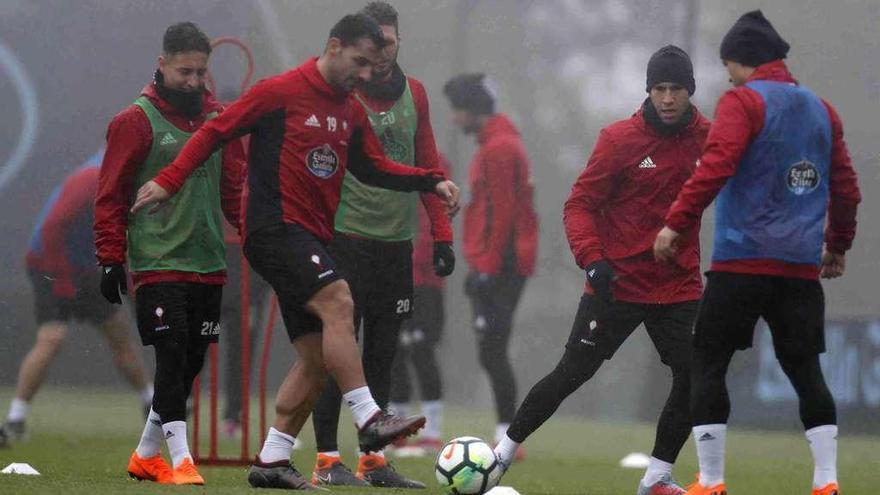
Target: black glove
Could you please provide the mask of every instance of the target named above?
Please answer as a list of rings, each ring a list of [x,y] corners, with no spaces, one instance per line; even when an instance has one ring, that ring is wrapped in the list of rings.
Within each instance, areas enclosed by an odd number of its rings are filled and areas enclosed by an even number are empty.
[[[616,277],[612,268],[608,262],[604,260],[598,260],[588,265],[585,269],[588,281],[596,296],[610,302],[612,297],[611,283]]]
[[[105,299],[114,304],[122,304],[121,295],[127,295],[127,278],[124,266],[121,264],[115,264],[102,266],[102,275],[100,287],[101,292]]]
[[[446,277],[453,273],[455,266],[455,256],[451,243],[441,242],[435,242],[433,252],[433,264],[435,275],[442,277]]]

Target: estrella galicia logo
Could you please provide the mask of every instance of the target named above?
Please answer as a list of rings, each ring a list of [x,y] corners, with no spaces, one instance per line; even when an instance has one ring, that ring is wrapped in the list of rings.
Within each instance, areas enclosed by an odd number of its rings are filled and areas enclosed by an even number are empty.
[[[821,180],[819,172],[815,164],[805,159],[790,166],[787,176],[787,187],[796,195],[803,195],[808,194],[817,188]]]
[[[339,159],[337,154],[329,144],[324,144],[323,146],[313,149],[308,153],[306,162],[308,168],[312,174],[322,179],[326,179],[334,175],[339,167]]]

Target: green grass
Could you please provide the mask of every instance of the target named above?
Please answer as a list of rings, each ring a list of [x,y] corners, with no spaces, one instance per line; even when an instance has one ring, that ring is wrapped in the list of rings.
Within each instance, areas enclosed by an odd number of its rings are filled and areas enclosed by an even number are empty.
[[[249,491],[244,467],[204,467],[199,469],[208,482],[205,487],[170,487],[128,480],[125,471],[126,462],[136,443],[142,427],[135,395],[113,391],[85,389],[47,389],[40,393],[29,420],[30,441],[0,452],[0,469],[11,462],[28,462],[42,473],[40,477],[0,475],[0,494],[147,494],[180,493],[238,494]],[[631,451],[650,452],[653,440],[653,424],[612,424],[561,417],[552,419],[527,442],[527,460],[514,466],[502,481],[525,494],[633,495],[643,471],[618,468],[619,459]],[[810,454],[802,434],[734,430],[728,436],[727,482],[731,494],[809,495],[812,469]],[[876,494],[880,483],[880,437],[844,436],[840,437],[839,466],[842,485],[846,495]],[[492,414],[455,409],[447,411],[446,436],[473,435],[488,439],[493,431]],[[402,459],[395,461],[401,471],[430,485],[426,493],[441,493],[434,484],[433,459]],[[674,472],[680,481],[689,482],[696,471],[695,453],[689,440]],[[313,436],[310,429],[300,435],[308,446],[295,452],[295,463],[308,473],[313,464]],[[353,468],[355,442],[350,420],[344,416],[341,433],[344,455]],[[338,493],[379,495],[393,490],[335,489]],[[0,389],[0,412],[5,413],[11,391]],[[224,441],[221,451],[233,454],[237,445]]]

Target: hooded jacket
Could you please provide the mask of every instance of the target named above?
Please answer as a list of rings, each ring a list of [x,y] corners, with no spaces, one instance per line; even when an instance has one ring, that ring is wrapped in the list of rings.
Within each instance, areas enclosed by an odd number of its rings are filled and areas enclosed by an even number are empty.
[[[471,198],[464,211],[463,253],[472,271],[490,275],[498,275],[501,271],[505,256],[512,252],[515,256],[517,272],[524,277],[534,274],[538,238],[537,216],[533,207],[533,187],[531,182],[529,161],[518,131],[506,115],[497,113],[489,119],[478,133],[477,138],[479,146],[470,166],[469,179]]]
[[[104,265],[125,263],[128,213],[136,193],[133,186],[139,168],[148,157],[152,143],[152,128],[149,120],[141,108],[132,104],[113,118],[109,125],[107,133],[107,148],[102,162],[95,205],[95,244],[98,263]],[[221,185],[221,207],[227,220],[237,231],[240,227],[242,188],[246,168],[242,144],[237,138],[224,144]],[[169,122],[184,132],[193,133],[205,123],[208,114],[224,110],[210,92],[205,92],[202,112],[196,119],[185,116],[160,97],[153,84],[149,84],[141,92]],[[172,271],[152,271],[132,273],[132,279],[135,287],[149,283],[172,282],[193,282],[217,285],[225,283],[226,275],[224,270],[206,274]]]
[[[682,234],[699,229],[699,221],[703,211],[715,198],[728,179],[736,174],[740,160],[763,129],[766,108],[762,97],[754,90],[744,85],[727,91],[719,100],[714,121],[701,158],[701,165],[693,176],[683,187],[666,218],[666,226]],[[830,183],[830,197],[824,243],[829,251],[840,254],[849,250],[855,236],[857,206],[861,198],[856,176],[843,135],[842,123],[835,109],[826,101],[822,100],[828,112],[832,131]],[[800,278],[815,280],[819,278],[820,266],[812,264],[799,264],[770,259],[747,259],[713,262],[710,270]],[[781,59],[756,67],[748,81],[764,80],[798,84]]]
[[[615,123],[603,129],[584,170],[574,185],[564,208],[564,224],[572,252],[578,265],[583,268],[603,258],[612,266],[617,277],[612,284],[612,293],[617,300],[638,303],[673,303],[699,299],[702,291],[698,229],[683,237],[674,263],[658,263],[653,258],[653,240],[663,226],[665,214],[685,181],[693,174],[710,126],[709,122],[694,106],[690,123],[673,136],[663,136],[647,123],[642,108],[627,119]]]

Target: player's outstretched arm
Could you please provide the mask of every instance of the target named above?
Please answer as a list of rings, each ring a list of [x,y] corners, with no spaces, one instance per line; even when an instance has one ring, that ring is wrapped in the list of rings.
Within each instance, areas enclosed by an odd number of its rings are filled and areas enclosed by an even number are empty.
[[[449,209],[457,208],[459,201],[459,189],[452,181],[446,180],[441,169],[423,169],[396,163],[385,156],[380,143],[373,132],[364,132],[365,126],[361,123],[354,130],[350,139],[348,154],[348,168],[358,180],[372,186],[406,192],[413,191],[434,192],[442,198]],[[366,116],[363,114],[363,121],[366,122]]]
[[[208,121],[196,132],[192,135],[173,162],[162,169],[154,179],[144,184],[138,192],[136,201],[130,210],[134,213],[146,207],[160,203],[176,193],[182,186],[191,173],[200,166],[225,142],[251,132],[252,127],[267,113],[283,109],[285,102],[282,92],[282,84],[279,79],[273,78],[258,83],[217,117]]]

